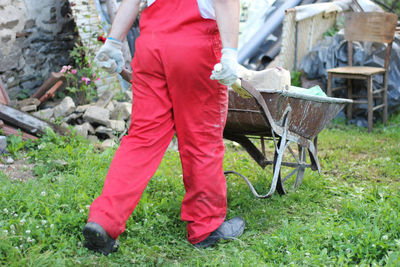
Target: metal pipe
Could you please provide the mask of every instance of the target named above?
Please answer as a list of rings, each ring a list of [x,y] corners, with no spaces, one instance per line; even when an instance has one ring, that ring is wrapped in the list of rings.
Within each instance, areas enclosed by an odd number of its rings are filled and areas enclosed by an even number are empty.
[[[255,53],[257,48],[262,44],[266,37],[272,33],[279,25],[281,25],[285,15],[285,10],[289,8],[293,8],[301,2],[301,0],[292,0],[288,1],[284,1],[280,7],[266,20],[264,24],[254,35],[239,51],[238,56],[238,63],[243,64],[245,60],[251,57]]]

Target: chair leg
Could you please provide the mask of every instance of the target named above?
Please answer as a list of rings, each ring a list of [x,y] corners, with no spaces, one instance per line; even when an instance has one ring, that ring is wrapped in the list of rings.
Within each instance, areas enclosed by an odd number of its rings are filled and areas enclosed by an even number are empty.
[[[347,97],[348,99],[352,99],[352,81],[349,77],[347,80]],[[348,104],[347,107],[347,117],[349,121],[352,118],[353,104]]]
[[[327,88],[327,93],[328,97],[332,97],[332,73],[328,72]]]
[[[373,83],[372,76],[369,76],[367,80],[367,85],[368,103],[368,132],[372,132],[373,122]]]
[[[388,71],[386,71],[384,75],[384,83],[383,90],[384,88],[383,95],[383,105],[384,103],[383,112],[383,123],[385,126],[387,125],[388,109],[387,93],[388,81]]]

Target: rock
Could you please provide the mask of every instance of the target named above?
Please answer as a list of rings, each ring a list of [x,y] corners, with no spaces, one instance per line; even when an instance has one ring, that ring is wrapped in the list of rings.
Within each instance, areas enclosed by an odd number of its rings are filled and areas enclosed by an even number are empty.
[[[26,112],[31,112],[36,111],[37,107],[36,105],[27,105],[29,106],[24,106],[20,108],[21,111]]]
[[[70,126],[68,123],[64,122],[62,122],[60,126],[64,128],[69,128]]]
[[[88,136],[88,132],[86,128],[82,125],[76,125],[75,124],[74,129],[77,133],[79,135],[85,138],[89,137]]]
[[[95,105],[99,107],[105,108],[112,100],[115,94],[114,91],[109,90],[107,91],[106,91],[102,94],[101,95]]]
[[[112,100],[105,108],[109,110],[110,112],[111,114],[115,108],[115,106]]]
[[[9,157],[7,157],[6,162],[6,164],[13,164],[14,162],[13,158]]]
[[[125,129],[125,121],[121,120],[110,120],[108,126],[113,130],[117,132],[123,132]]]
[[[53,163],[60,166],[67,166],[68,164],[68,162],[62,159],[56,159],[58,160],[54,160]]]
[[[23,106],[28,106],[33,105],[38,106],[42,103],[36,98],[28,98],[17,102],[17,106],[20,108],[25,107]]]
[[[76,107],[75,112],[80,113],[84,113],[91,105],[92,104],[89,104],[85,105],[81,105]]]
[[[18,26],[19,20],[15,19],[14,19],[13,20],[5,22],[1,24],[2,28],[9,29],[13,29],[17,24]]]
[[[82,117],[82,113],[73,113],[68,116],[62,119],[62,122],[71,123],[71,122],[76,120],[81,117]]]
[[[73,112],[74,112],[75,108],[75,104],[72,99],[72,98],[67,96],[67,97],[64,98],[61,103],[54,108],[54,118],[64,117],[67,116]]]
[[[94,135],[90,135],[86,138],[89,140],[93,143],[98,143],[99,141],[98,137]]]
[[[98,135],[103,136],[110,138],[114,138],[115,136],[113,134],[113,130],[111,128],[103,127],[105,126],[100,126],[95,129],[95,133]]]
[[[4,72],[17,68],[19,59],[21,57],[21,53],[18,51],[17,51],[0,58],[0,72]]]
[[[19,81],[13,76],[11,76],[7,79],[7,83],[8,87],[17,86]]]
[[[116,146],[116,144],[114,140],[112,139],[108,139],[104,141],[103,141],[101,145],[102,148],[111,148],[115,146]]]
[[[22,82],[20,86],[26,91],[32,92],[34,90],[42,85],[43,81],[37,80],[27,80],[29,81]]]
[[[75,125],[74,128],[77,132],[80,135],[86,138],[87,138],[89,133],[93,134],[95,133],[94,129],[90,123],[86,122],[84,124],[80,125]]]
[[[53,116],[54,112],[52,108],[48,108],[46,109],[40,110],[36,112],[32,113],[32,115],[41,119],[46,120],[51,120],[49,119]]]
[[[133,98],[133,94],[132,90],[127,90],[126,92],[125,90],[124,96],[125,94],[125,98],[128,102],[132,102]]]
[[[110,118],[110,111],[104,108],[99,107],[95,106],[90,106],[85,112],[83,116],[83,119],[88,122],[91,123],[96,123],[107,126]]]
[[[124,103],[119,103],[113,111],[111,115],[111,119],[116,120],[125,120],[129,119],[131,115],[132,105],[133,104],[126,102],[122,102]]]
[[[6,136],[0,136],[0,153],[5,153],[7,150],[7,140]]]

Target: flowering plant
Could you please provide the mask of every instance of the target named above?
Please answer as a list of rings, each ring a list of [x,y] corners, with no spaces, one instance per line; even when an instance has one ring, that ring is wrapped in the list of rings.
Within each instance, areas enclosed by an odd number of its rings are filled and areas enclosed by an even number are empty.
[[[90,62],[93,62],[94,53],[87,48],[81,45],[76,44],[73,50],[71,51],[70,56],[75,62],[74,66],[69,65],[63,66],[60,72],[64,73],[67,83],[67,91],[75,96],[76,100],[82,104],[89,102],[94,98],[97,97],[97,91],[95,86],[94,81],[100,79],[96,73],[94,66],[92,66]]]

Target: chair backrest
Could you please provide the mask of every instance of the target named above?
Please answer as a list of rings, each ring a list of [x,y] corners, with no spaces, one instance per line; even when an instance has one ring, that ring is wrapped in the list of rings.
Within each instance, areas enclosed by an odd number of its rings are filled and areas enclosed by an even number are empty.
[[[352,42],[357,41],[376,42],[388,44],[386,51],[385,62],[384,68],[388,68],[390,52],[397,24],[398,17],[395,13],[377,12],[351,12],[346,14],[345,31],[345,39],[348,40],[348,65],[352,65],[352,59],[353,53]]]
[[[346,14],[345,35],[346,40],[353,41],[364,41],[385,43],[389,43],[393,40],[398,18],[396,14],[392,13],[376,12],[361,12],[359,13],[353,12]]]

